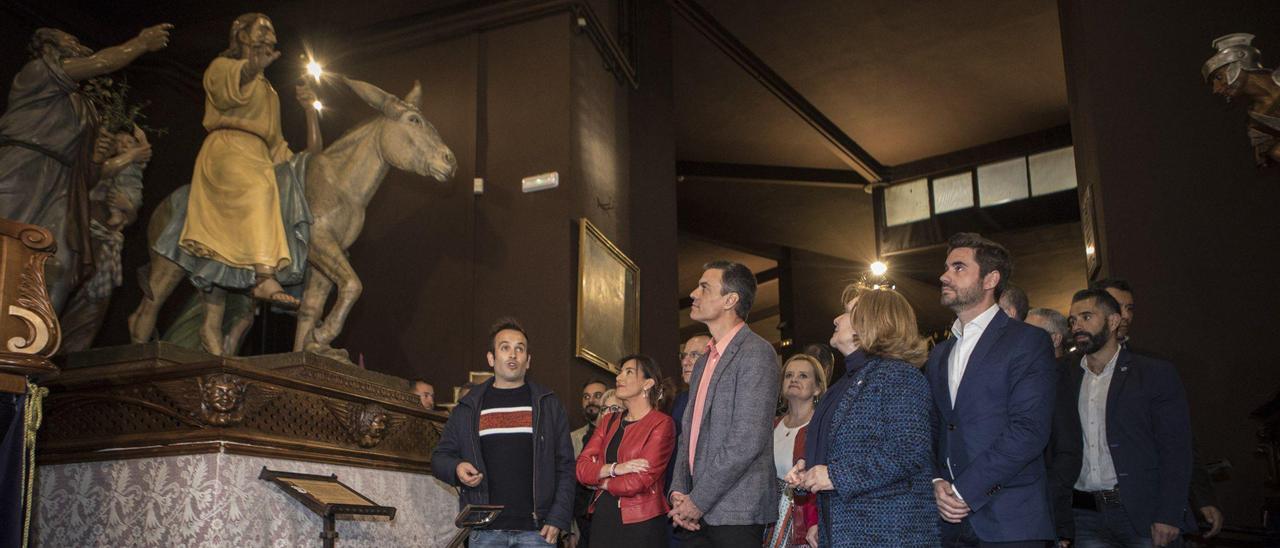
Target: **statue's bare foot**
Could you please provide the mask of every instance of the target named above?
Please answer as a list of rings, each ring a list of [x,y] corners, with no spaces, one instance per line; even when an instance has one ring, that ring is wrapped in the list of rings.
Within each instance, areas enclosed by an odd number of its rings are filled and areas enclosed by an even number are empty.
[[[263,277],[251,291],[251,295],[254,299],[266,302],[277,307],[290,310],[297,310],[301,304],[300,300],[287,293],[274,277]]]
[[[150,333],[144,336],[137,333],[137,324],[139,312],[136,310],[128,316],[127,321],[128,329],[132,343],[147,343],[150,339]]]
[[[320,344],[312,343],[306,345],[304,350],[337,361],[350,365],[356,365],[350,360],[348,351],[344,349],[334,348],[326,344]]]
[[[202,325],[199,330],[198,334],[202,349],[208,353],[217,356],[223,356],[222,338],[221,333],[211,329],[207,326]]]

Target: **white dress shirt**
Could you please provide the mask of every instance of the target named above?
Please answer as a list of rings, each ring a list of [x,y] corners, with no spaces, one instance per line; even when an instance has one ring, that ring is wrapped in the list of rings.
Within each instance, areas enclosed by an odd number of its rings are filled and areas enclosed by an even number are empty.
[[[970,357],[981,336],[999,309],[995,304],[963,326],[958,318],[953,322],[952,333],[957,340],[949,356],[948,369],[948,381],[952,407],[955,407],[957,393]]]
[[[958,317],[954,322],[952,328],[952,333],[956,340],[948,360],[948,385],[953,410],[955,406],[957,393],[970,357],[981,336],[1000,308],[994,304],[967,324],[962,324]],[[963,502],[963,497],[952,485],[952,492]],[[950,469],[951,465],[949,457],[945,460],[951,476],[956,477]],[[941,478],[935,478],[934,481],[941,481]]]
[[[1107,441],[1106,424],[1107,397],[1119,353],[1117,350],[1099,375],[1094,373],[1087,367],[1087,357],[1081,359],[1080,366],[1084,371],[1078,398],[1078,409],[1083,435],[1083,458],[1081,471],[1075,486],[1078,491],[1103,491],[1113,489],[1117,484],[1117,477]]]

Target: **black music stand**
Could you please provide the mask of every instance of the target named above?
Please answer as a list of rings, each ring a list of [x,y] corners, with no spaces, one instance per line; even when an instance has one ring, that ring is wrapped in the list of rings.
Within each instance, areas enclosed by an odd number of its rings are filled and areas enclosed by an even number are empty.
[[[258,478],[272,483],[316,514],[324,519],[324,530],[321,536],[324,548],[334,548],[337,537],[335,522],[338,519],[351,520],[394,520],[396,508],[379,505],[337,480],[336,474],[327,476],[268,470],[264,465]]]

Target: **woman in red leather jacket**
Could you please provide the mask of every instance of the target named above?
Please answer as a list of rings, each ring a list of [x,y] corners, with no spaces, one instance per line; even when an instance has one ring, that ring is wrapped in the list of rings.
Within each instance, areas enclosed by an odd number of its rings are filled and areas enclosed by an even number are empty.
[[[674,424],[670,417],[655,408],[661,399],[661,375],[655,360],[643,355],[632,355],[621,359],[622,367],[616,378],[616,395],[624,404],[626,410],[602,415],[597,421],[598,427],[578,458],[576,472],[579,483],[598,488],[588,512],[592,514],[590,543],[592,548],[663,547],[668,543],[668,528],[666,514],[670,509],[664,493],[663,477],[675,443]]]

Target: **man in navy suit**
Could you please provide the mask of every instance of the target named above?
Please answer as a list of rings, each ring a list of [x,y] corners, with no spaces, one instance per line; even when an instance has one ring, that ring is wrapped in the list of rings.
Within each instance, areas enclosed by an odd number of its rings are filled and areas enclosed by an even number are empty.
[[[1217,498],[1210,473],[1202,459],[1197,442],[1193,437],[1192,475],[1190,488],[1192,508],[1197,508],[1209,529],[1201,533],[1204,538],[1210,538],[1218,534],[1223,526],[1225,518],[1217,503]],[[1129,336],[1130,328],[1134,322],[1135,310],[1135,293],[1126,279],[1112,277],[1091,282],[1089,289],[1103,289],[1114,298],[1120,306],[1121,323],[1116,336],[1122,349],[1146,355],[1144,351],[1134,347]]]
[[[1072,520],[1059,526],[1059,534],[1081,547],[1178,546],[1181,532],[1196,527],[1187,506],[1192,464],[1189,412],[1185,393],[1174,367],[1166,362],[1139,355],[1121,347],[1118,334],[1123,324],[1121,304],[1105,289],[1087,289],[1075,293],[1069,316],[1074,341],[1084,358],[1066,370],[1059,392],[1053,439],[1052,471],[1057,515]]]
[[[944,547],[1042,547],[1055,538],[1047,486],[1044,452],[1048,444],[1057,376],[1050,336],[1034,326],[1011,320],[996,304],[1012,272],[1012,262],[1007,249],[974,233],[959,233],[950,237],[940,301],[957,314],[951,338],[935,347],[926,366],[937,410],[935,499],[943,522],[941,528]]]

